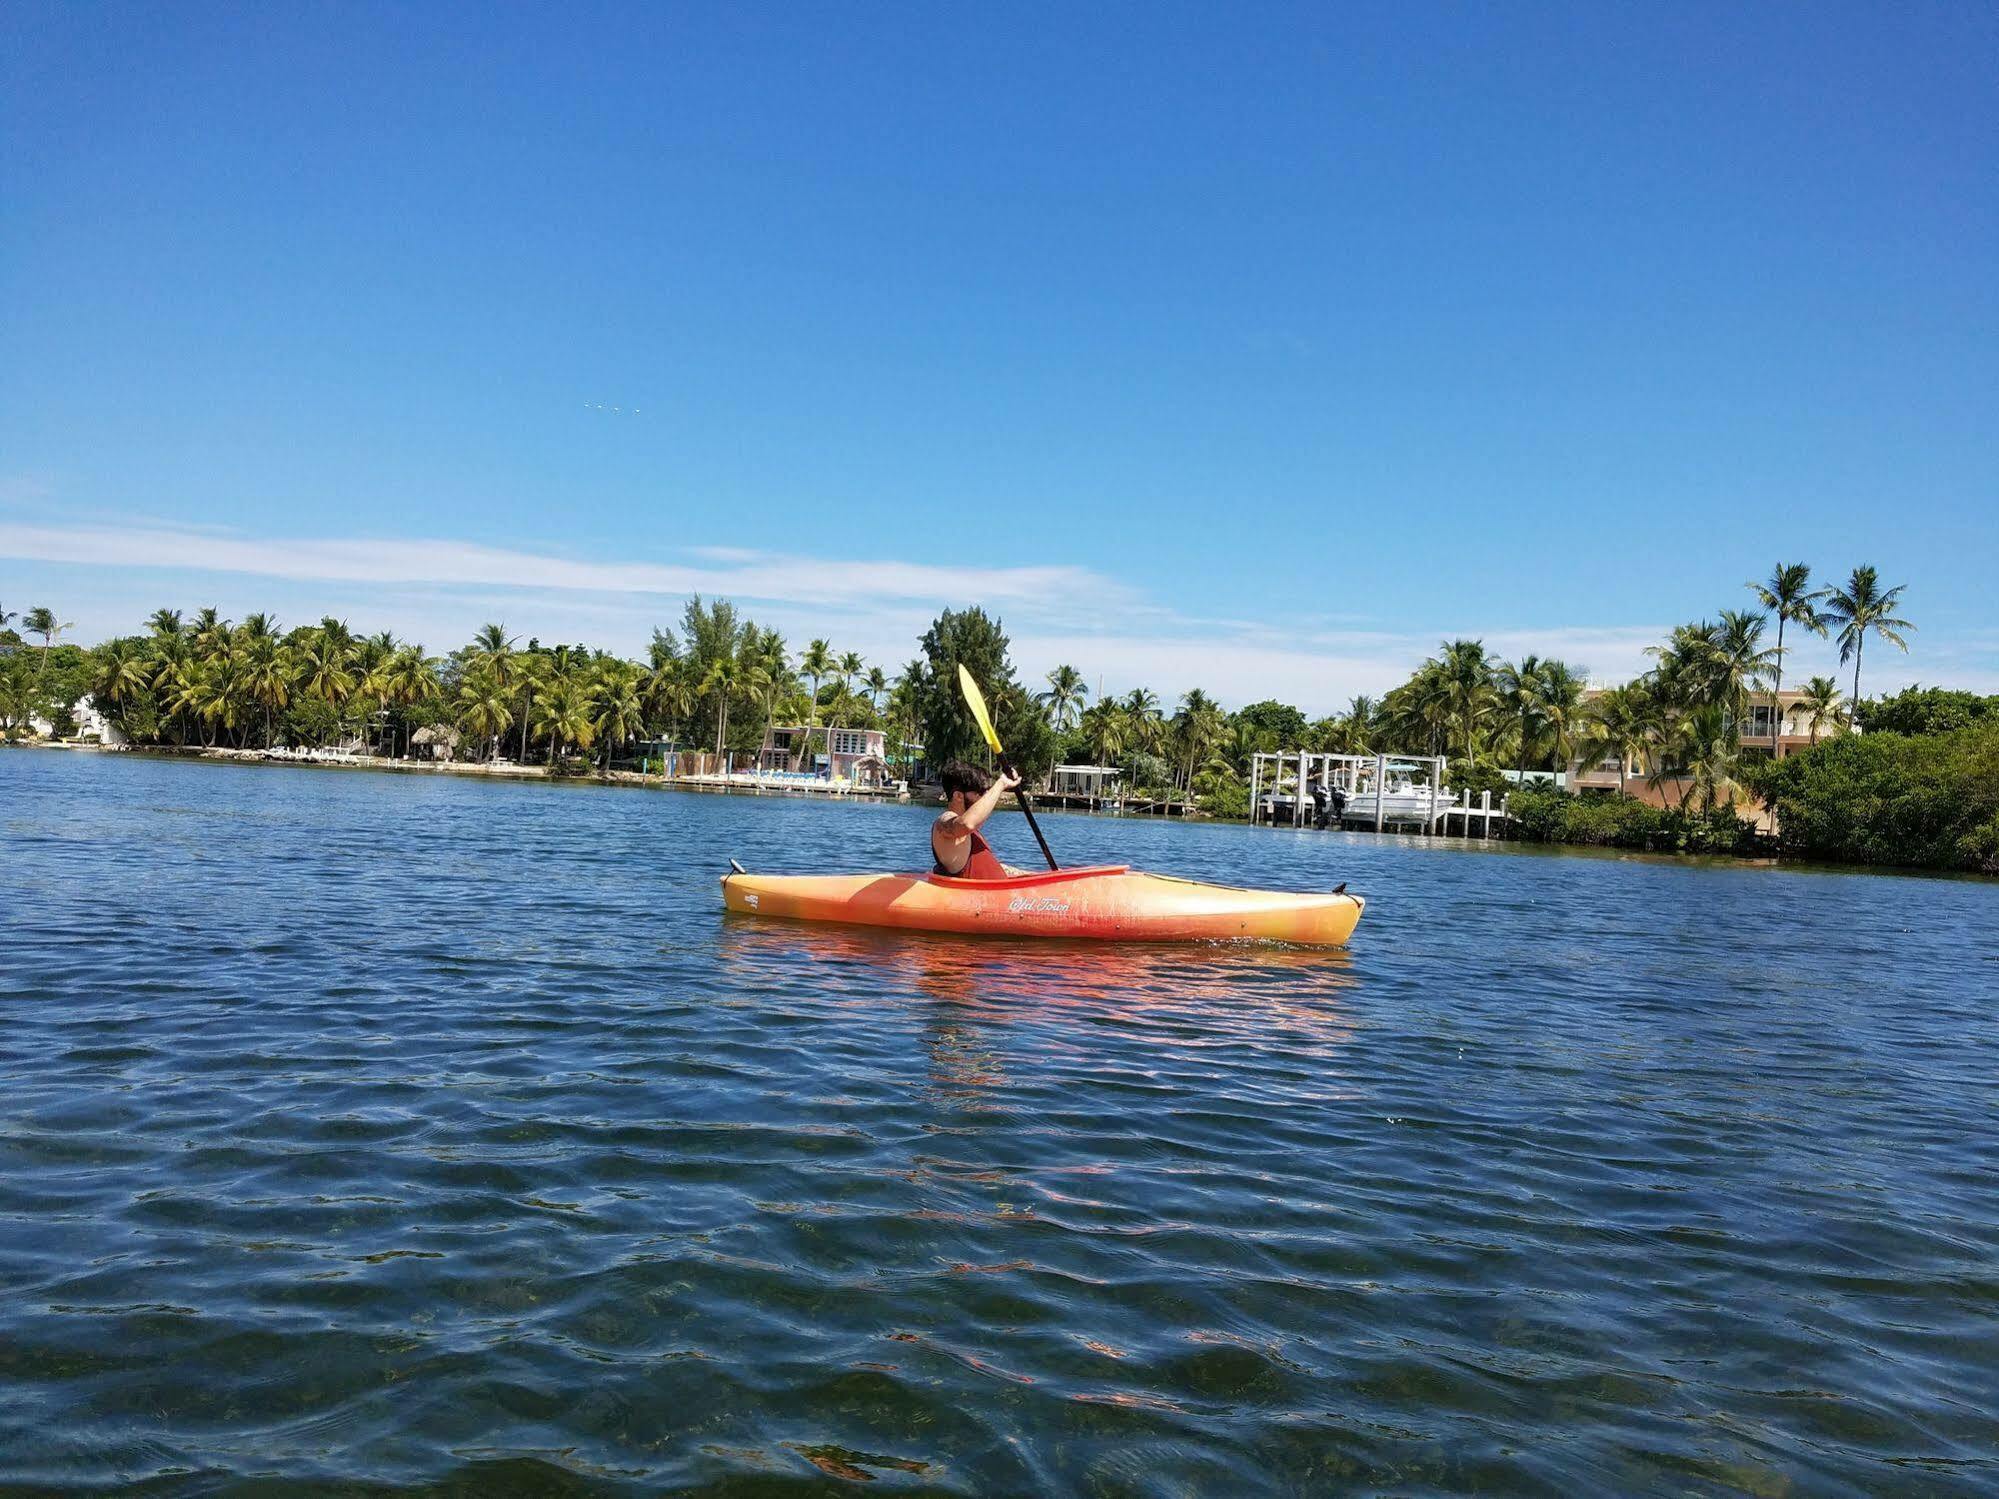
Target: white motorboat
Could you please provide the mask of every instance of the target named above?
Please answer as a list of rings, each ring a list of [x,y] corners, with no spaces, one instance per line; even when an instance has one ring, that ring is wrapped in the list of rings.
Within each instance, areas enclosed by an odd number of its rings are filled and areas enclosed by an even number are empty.
[[[1372,826],[1378,820],[1384,824],[1427,824],[1454,803],[1449,790],[1403,776],[1389,779],[1385,794],[1369,785],[1348,795],[1341,817],[1342,822]]]

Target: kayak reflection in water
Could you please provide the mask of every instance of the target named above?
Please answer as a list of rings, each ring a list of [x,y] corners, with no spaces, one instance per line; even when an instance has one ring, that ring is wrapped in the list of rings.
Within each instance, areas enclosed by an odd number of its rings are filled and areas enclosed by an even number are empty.
[[[977,767],[955,759],[944,767],[940,777],[948,806],[933,824],[930,839],[934,860],[934,874],[972,879],[998,879],[1022,873],[1001,863],[979,830],[995,810],[1002,797],[1019,784],[1018,778],[1001,771],[996,777]]]

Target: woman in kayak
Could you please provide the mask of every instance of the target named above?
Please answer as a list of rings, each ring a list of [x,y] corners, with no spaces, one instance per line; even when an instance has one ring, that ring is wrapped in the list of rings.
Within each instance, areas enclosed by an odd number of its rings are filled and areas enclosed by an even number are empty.
[[[935,874],[972,879],[998,879],[1019,873],[1001,863],[979,831],[1004,795],[1019,784],[1018,778],[1001,771],[996,777],[961,761],[952,761],[943,768],[940,777],[948,809],[937,818],[930,833]]]

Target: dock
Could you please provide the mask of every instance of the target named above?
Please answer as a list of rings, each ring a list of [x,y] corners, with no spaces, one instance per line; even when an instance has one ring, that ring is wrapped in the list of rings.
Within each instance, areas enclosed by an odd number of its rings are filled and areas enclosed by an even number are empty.
[[[1312,788],[1324,787],[1328,799],[1327,823],[1336,819],[1341,827],[1373,830],[1412,829],[1429,836],[1492,837],[1495,824],[1510,821],[1507,795],[1494,804],[1491,791],[1452,793],[1445,784],[1448,762],[1444,757],[1333,754],[1300,750],[1256,753],[1251,766],[1250,818],[1252,825],[1315,827],[1320,819]]]

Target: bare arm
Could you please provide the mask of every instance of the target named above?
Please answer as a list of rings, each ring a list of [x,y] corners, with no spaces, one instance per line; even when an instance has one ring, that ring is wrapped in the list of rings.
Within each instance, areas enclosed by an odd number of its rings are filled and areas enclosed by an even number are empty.
[[[954,843],[962,841],[989,818],[1005,794],[1019,785],[1019,778],[1002,772],[995,779],[993,785],[974,803],[961,814],[947,812],[937,822],[936,829],[946,842]]]

